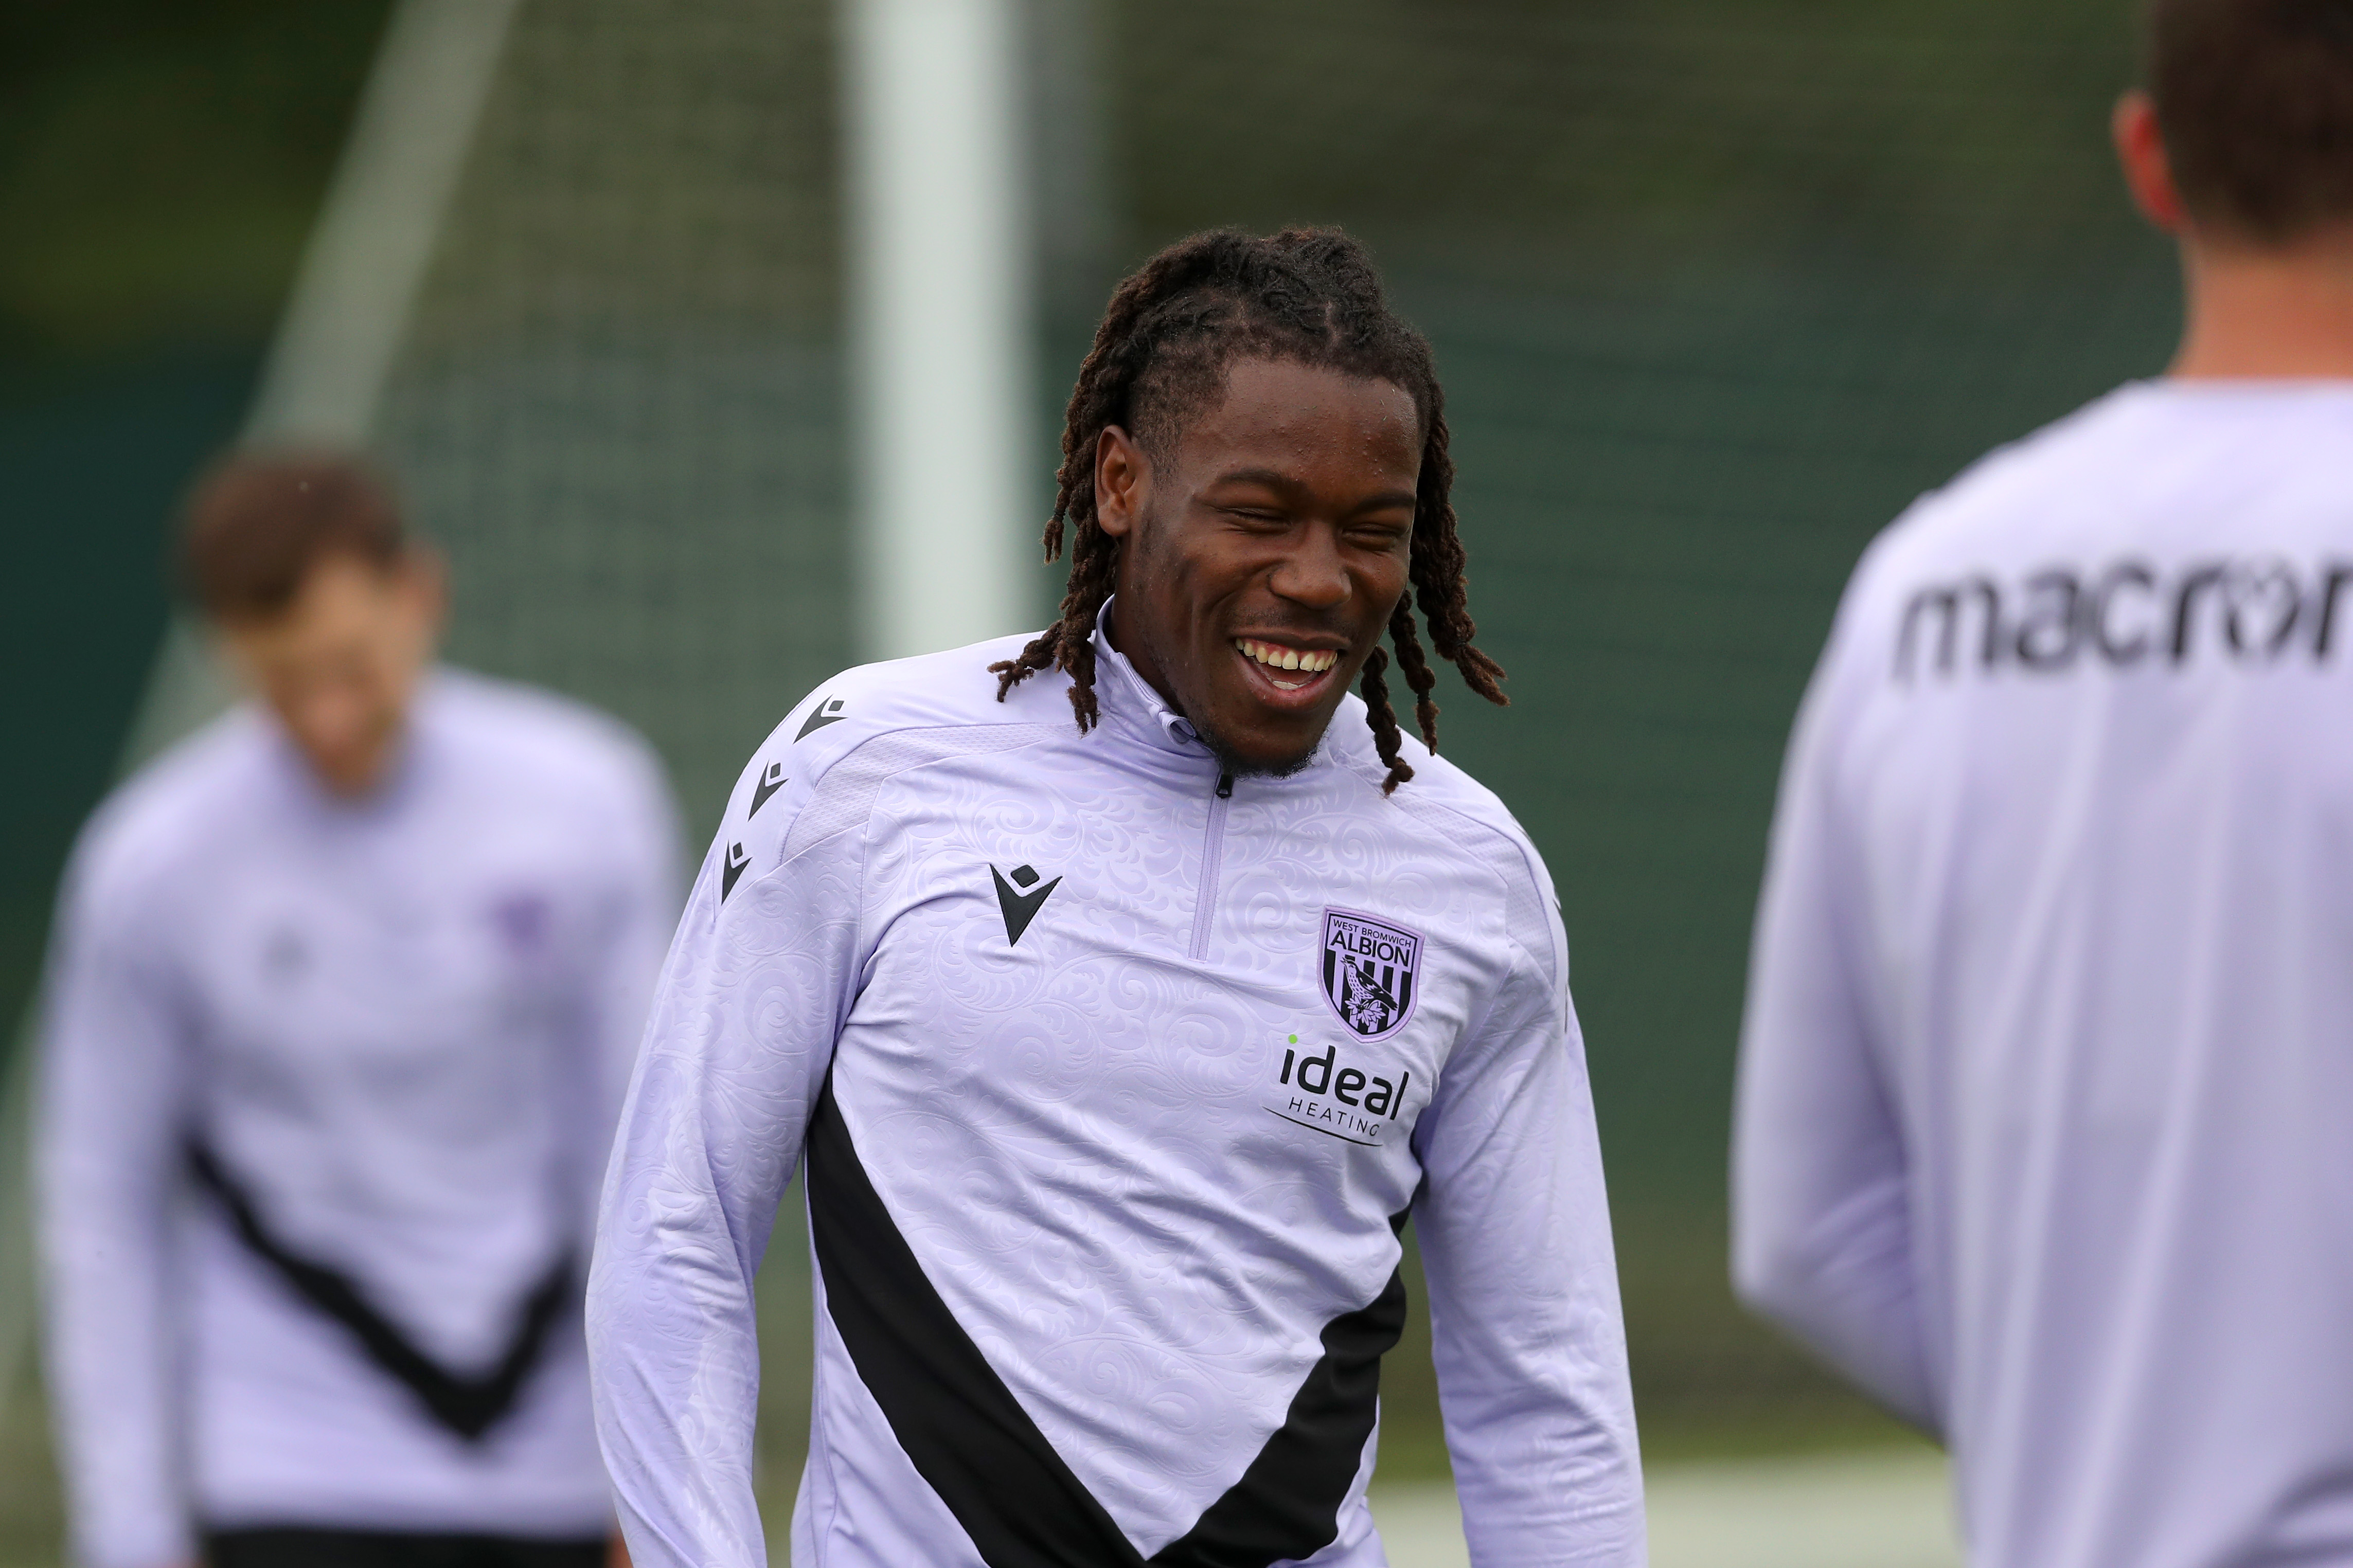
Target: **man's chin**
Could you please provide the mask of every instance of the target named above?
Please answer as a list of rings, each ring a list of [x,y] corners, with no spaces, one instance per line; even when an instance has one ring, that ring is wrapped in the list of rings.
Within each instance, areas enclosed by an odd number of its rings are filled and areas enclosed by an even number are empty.
[[[1297,753],[1270,752],[1264,747],[1246,755],[1216,731],[1197,721],[1194,729],[1217,759],[1223,773],[1234,778],[1283,778],[1302,771],[1313,762],[1323,739],[1323,728]]]

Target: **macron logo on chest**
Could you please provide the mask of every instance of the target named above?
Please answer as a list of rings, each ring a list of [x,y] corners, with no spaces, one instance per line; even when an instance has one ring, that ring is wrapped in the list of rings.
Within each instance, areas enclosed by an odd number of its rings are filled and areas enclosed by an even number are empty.
[[[992,864],[990,868],[1009,946],[1017,945],[1062,878],[1058,877],[1039,886],[1041,875],[1029,864],[1018,865],[1010,875],[1010,880]]]

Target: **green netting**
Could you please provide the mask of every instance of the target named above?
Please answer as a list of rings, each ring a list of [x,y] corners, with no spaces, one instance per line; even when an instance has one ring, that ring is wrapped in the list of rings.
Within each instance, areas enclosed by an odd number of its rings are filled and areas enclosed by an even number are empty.
[[[1340,222],[1370,239],[1437,349],[1449,390],[1482,642],[1513,671],[1508,713],[1447,700],[1447,747],[1504,795],[1546,852],[1562,895],[1610,1164],[1642,1415],[1655,1449],[1733,1427],[1845,1421],[1851,1409],[1732,1307],[1723,1283],[1723,1139],[1748,919],[1781,739],[1847,568],[1875,529],[1973,456],[2162,361],[2176,309],[2168,256],[2130,218],[2104,150],[2106,109],[2130,72],[2123,0],[1030,0],[1044,409],[1058,410],[1109,280],[1163,241],[1210,223]],[[739,761],[794,699],[850,655],[835,15],[822,0],[525,0],[380,419],[381,444],[457,571],[459,659],[575,691],[638,724],[668,755],[697,833],[712,822]],[[1391,1444],[1427,1454],[1432,1405],[1424,1370],[1391,1373]],[[789,1468],[796,1357],[777,1356],[773,1447]],[[1035,457],[1041,503],[1054,456],[1045,440]]]
[[[587,695],[642,729],[668,755],[698,829],[707,828],[744,756],[805,688],[841,663],[847,646],[843,425],[836,315],[838,230],[828,15],[818,5],[723,0],[685,7],[566,0],[523,5],[513,24],[480,132],[379,417],[379,438],[427,530],[452,556],[459,595],[451,652],[459,661]]]
[[[1847,567],[1873,530],[1975,454],[2160,361],[2174,310],[2168,258],[2129,216],[2105,153],[2106,107],[2129,77],[2127,14],[2112,1],[1666,0],[1569,6],[1507,0],[1055,2],[1030,9],[1045,409],[1058,407],[1109,279],[1160,242],[1210,223],[1341,222],[1371,240],[1439,350],[1451,396],[1484,640],[1514,673],[1508,714],[1449,702],[1449,744],[1515,807],[1547,853],[1561,888],[1608,1141],[1641,1390],[1653,1431],[1836,1408],[1824,1385],[1733,1310],[1722,1283],[1722,1146],[1746,926],[1781,737]],[[459,574],[459,658],[584,693],[637,722],[664,748],[699,827],[758,734],[849,651],[833,14],[812,0],[719,0],[680,12],[603,0],[541,0],[523,8],[383,420],[383,440]]]

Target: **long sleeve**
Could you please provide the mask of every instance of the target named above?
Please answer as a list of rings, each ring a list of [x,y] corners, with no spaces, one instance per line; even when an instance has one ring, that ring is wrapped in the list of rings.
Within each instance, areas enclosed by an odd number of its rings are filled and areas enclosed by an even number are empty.
[[[778,1203],[800,1157],[806,1127],[856,984],[862,821],[829,832],[807,821],[802,787],[772,802],[757,793],[761,762],[754,761],[698,879],[660,980],[606,1183],[586,1316],[598,1426],[626,1536],[638,1568],[746,1568],[765,1559],[751,1484],[759,1372],[753,1285]]]
[[[1865,918],[1848,838],[1860,826],[1832,795],[1839,646],[1835,640],[1802,710],[1785,768],[1754,944],[1736,1102],[1733,1161],[1734,1279],[1741,1299],[1825,1358],[1896,1414],[1934,1431],[1939,1409],[1922,1351],[1905,1142],[1874,1055],[1855,923]]]
[[[1581,1038],[1566,988],[1567,956],[1547,885],[1535,889],[1543,924],[1525,915],[1513,950],[1511,972],[1482,1026],[1457,1047],[1416,1136],[1427,1182],[1414,1211],[1430,1289],[1434,1352],[1446,1428],[1472,1559],[1478,1568],[1530,1568],[1560,1563],[1640,1565],[1646,1552],[1641,1486],[1622,1323],[1599,1142]]]
[[[108,886],[102,847],[86,840],[66,884],[47,978],[37,1140],[37,1220],[43,1257],[48,1382],[57,1414],[77,1560],[98,1568],[146,1568],[189,1559],[193,1544],[181,1458],[177,1348],[173,1332],[170,1222],[178,1183],[186,1075],[184,1024],[159,952],[140,935],[145,903]]]

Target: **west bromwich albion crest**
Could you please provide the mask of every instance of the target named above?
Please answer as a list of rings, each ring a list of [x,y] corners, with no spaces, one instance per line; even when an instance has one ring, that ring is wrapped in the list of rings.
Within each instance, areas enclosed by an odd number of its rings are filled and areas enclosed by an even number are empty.
[[[1325,910],[1322,950],[1322,978],[1324,995],[1342,1022],[1363,1038],[1378,1038],[1401,1027],[1412,1014],[1420,937],[1399,927],[1347,911]]]

